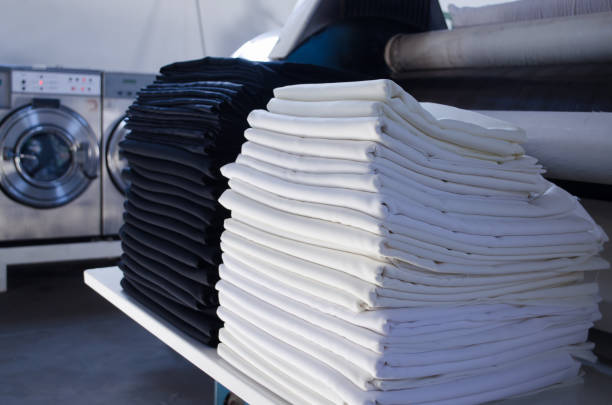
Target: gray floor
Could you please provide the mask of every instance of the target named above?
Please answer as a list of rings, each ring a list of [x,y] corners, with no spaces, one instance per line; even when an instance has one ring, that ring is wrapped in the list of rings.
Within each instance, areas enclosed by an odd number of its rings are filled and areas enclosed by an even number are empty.
[[[213,381],[83,284],[82,270],[93,265],[80,263],[48,266],[9,268],[9,292],[0,295],[0,405],[57,404],[202,404],[213,404]]]

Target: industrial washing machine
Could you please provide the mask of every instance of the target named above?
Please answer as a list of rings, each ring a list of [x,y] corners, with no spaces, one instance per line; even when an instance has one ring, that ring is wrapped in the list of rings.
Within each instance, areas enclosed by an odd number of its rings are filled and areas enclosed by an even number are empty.
[[[121,176],[121,171],[127,163],[119,155],[119,142],[124,138],[127,131],[125,127],[125,113],[136,97],[139,90],[155,80],[155,75],[151,74],[123,73],[103,73],[103,100],[102,179],[102,236],[116,236],[123,222],[123,205],[127,184]]]
[[[24,242],[91,237],[99,237],[101,212],[99,148],[101,137],[101,72],[93,71],[47,68],[15,67],[0,67],[0,245],[4,246]]]

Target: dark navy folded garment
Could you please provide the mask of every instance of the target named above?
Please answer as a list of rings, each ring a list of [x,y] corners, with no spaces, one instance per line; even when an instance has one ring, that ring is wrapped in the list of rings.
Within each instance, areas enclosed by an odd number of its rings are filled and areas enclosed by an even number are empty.
[[[148,278],[153,282],[157,283],[159,287],[165,289],[167,284],[171,285],[167,290],[181,289],[174,295],[181,296],[185,292],[195,300],[197,309],[206,308],[218,304],[218,298],[217,293],[214,287],[208,286],[183,276],[171,269],[140,254],[131,249],[127,248],[120,260],[143,277]],[[148,273],[151,273],[160,278],[149,277]]]
[[[196,204],[205,206],[207,207],[215,203],[216,198],[212,197],[208,198],[203,197],[181,188],[173,185],[146,178],[135,172],[133,168],[128,168],[121,171],[122,178],[131,184],[136,186],[142,189],[157,193],[167,194],[183,198]]]
[[[191,239],[192,240],[197,243],[206,243],[206,235],[203,227],[199,229],[189,224],[184,223],[162,214],[150,212],[137,207],[129,200],[124,203],[125,212],[140,220],[157,226],[163,228],[171,230]]]
[[[217,307],[218,300],[215,291],[205,291],[207,303],[203,303],[201,299],[197,299],[189,292],[178,286],[171,281],[140,265],[130,258],[128,255],[124,254],[120,260],[119,267],[125,275],[152,290],[165,297],[189,308],[196,310],[204,310]]]
[[[189,166],[200,171],[204,174],[212,178],[218,177],[218,167],[215,174],[213,174],[213,160],[197,154],[190,153],[179,148],[166,145],[155,144],[148,142],[137,141],[131,139],[127,139],[120,142],[120,149],[132,153],[152,158],[162,159],[180,164]]]
[[[126,127],[131,130],[135,131],[158,134],[162,135],[179,136],[196,139],[209,137],[211,131],[205,128],[193,129],[189,129],[170,127],[165,127],[158,125],[155,123],[145,123],[143,122],[130,124],[128,118]]]
[[[123,229],[119,232],[122,239],[122,247],[123,251],[129,254],[133,259],[139,255],[146,257],[162,266],[171,270],[178,274],[209,287],[213,287],[219,278],[217,266],[205,265],[201,267],[193,267],[176,260],[157,249],[151,248],[137,241],[129,235]]]
[[[153,291],[177,303],[192,309],[198,310],[198,304],[194,298],[179,288],[152,273],[134,265],[128,265],[129,258],[126,257],[121,260],[118,266],[124,274],[125,277],[135,281]]]
[[[196,217],[208,224],[214,223],[218,216],[222,216],[227,211],[216,201],[203,200],[196,204],[180,196],[176,196],[144,189],[134,184],[131,184],[127,194],[133,193],[150,202],[157,203],[173,207],[185,213]],[[220,209],[220,213],[216,212]]]
[[[169,230],[186,237],[197,243],[204,244],[214,244],[219,236],[223,228],[221,222],[215,226],[206,226],[198,228],[192,224],[188,224],[174,219],[163,214],[157,214],[137,207],[129,200],[124,203],[125,212],[137,219],[143,221],[161,228]]]
[[[124,291],[154,313],[162,318],[176,328],[187,335],[207,345],[215,347],[218,343],[218,331],[221,326],[221,321],[217,318],[215,314],[205,314],[182,306],[158,294],[135,282],[124,277],[120,283]]]
[[[208,122],[212,121],[216,123],[224,108],[222,101],[194,100],[194,102],[189,104],[169,104],[165,106],[143,104],[140,102],[136,102],[129,107],[130,115],[138,114],[147,119],[164,119],[172,121],[181,121],[185,119],[191,119],[197,122],[203,121]],[[167,101],[173,101],[172,99]]]
[[[173,129],[166,133],[162,133],[147,131],[137,131],[133,130],[128,133],[125,139],[162,145],[166,145],[198,155],[209,156],[215,147],[215,141],[211,138],[203,139],[199,139],[191,137],[184,137],[177,134]],[[121,154],[130,153],[125,150],[121,150]],[[165,159],[169,162],[177,164],[176,162]],[[140,154],[137,156],[145,156]]]
[[[146,179],[182,189],[190,195],[195,195],[204,199],[217,200],[223,190],[227,188],[227,182],[224,178],[214,182],[207,182],[203,184],[203,182],[197,183],[185,178],[157,171],[148,170],[131,161],[129,170]]]
[[[182,261],[186,264],[197,267],[203,262],[213,265],[220,263],[220,250],[219,245],[207,245],[202,243],[198,243],[176,232],[156,226],[140,220],[125,212],[124,217],[125,227],[129,226],[128,233],[138,231],[140,236],[133,235],[140,241],[144,232],[149,239],[154,238],[157,244],[161,244],[160,248],[169,251],[173,252],[177,259]]]
[[[156,250],[189,267],[194,268],[203,268],[211,265],[209,262],[203,259],[198,255],[191,252],[164,239],[158,237],[132,225],[132,224],[125,223],[121,229],[123,233],[129,236],[136,241],[144,245],[153,250]]]
[[[124,151],[121,155],[125,158],[128,159],[131,165],[140,167],[142,169],[157,172],[169,174],[190,180],[191,181],[198,184],[204,185],[205,183],[206,176],[199,171],[188,166],[159,159],[144,157],[146,156],[132,154]]]

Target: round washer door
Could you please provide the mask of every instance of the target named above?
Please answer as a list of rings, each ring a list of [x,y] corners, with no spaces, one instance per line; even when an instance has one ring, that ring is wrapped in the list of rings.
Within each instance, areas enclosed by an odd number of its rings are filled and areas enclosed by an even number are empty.
[[[128,165],[127,160],[119,155],[119,144],[125,137],[129,131],[126,127],[126,116],[123,116],[117,120],[109,134],[106,146],[106,166],[111,179],[113,183],[119,191],[125,194],[129,185],[129,184],[121,175],[122,170]]]
[[[98,174],[99,155],[97,137],[87,122],[77,113],[66,107],[36,107],[28,105],[11,113],[0,126],[0,149],[1,153],[0,168],[0,187],[14,200],[33,207],[42,208],[56,207],[69,203],[86,190],[90,183]]]

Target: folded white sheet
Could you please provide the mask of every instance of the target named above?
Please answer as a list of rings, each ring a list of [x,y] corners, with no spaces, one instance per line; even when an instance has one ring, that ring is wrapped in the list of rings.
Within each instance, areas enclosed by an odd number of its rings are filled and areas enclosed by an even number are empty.
[[[362,140],[368,140],[385,143],[390,147],[397,142],[406,145],[417,147],[431,155],[445,157],[448,151],[456,155],[453,160],[461,160],[457,157],[473,158],[500,162],[512,160],[525,152],[519,144],[495,139],[465,135],[458,132],[439,130],[436,135],[442,135],[444,139],[439,139],[414,127],[407,122],[396,116],[391,117],[383,113],[372,116],[344,117],[331,117],[301,116],[277,114],[262,110],[254,110],[249,115],[247,119],[251,127],[285,133],[297,136],[333,139]],[[391,137],[395,142],[390,144],[388,139],[381,137],[383,133]]]
[[[472,250],[478,252],[481,247],[492,248],[535,247],[552,247],[556,249],[564,249],[563,245],[584,244],[595,244],[602,243],[595,232],[577,232],[564,234],[546,235],[532,235],[528,237],[512,236],[482,236],[452,231],[415,220],[403,217],[403,224],[387,223],[373,217],[352,209],[341,207],[295,200],[271,193],[236,179],[231,179],[229,183],[231,190],[249,198],[278,210],[346,225],[370,232],[379,235],[385,236],[390,233],[407,235],[424,240],[434,241],[444,246],[452,247],[458,243],[469,246]]]
[[[567,354],[554,351],[542,354],[524,362],[513,363],[508,367],[500,367],[499,372],[483,375],[471,376],[444,383],[403,390],[383,391],[375,390],[363,391],[348,380],[340,373],[309,355],[289,345],[267,333],[235,314],[225,310],[226,322],[225,330],[241,341],[248,341],[262,356],[275,359],[276,364],[283,363],[291,365],[284,369],[297,380],[300,373],[306,373],[331,389],[335,390],[347,404],[372,404],[376,401],[381,404],[406,403],[406,400],[416,403],[424,401],[437,401],[516,387],[527,381],[553,375],[555,378],[547,380],[545,385],[532,387],[528,390],[540,388],[575,376],[580,365]],[[298,374],[293,372],[300,369]],[[516,394],[524,391],[517,391]]]
[[[342,318],[346,309],[358,312],[342,319],[358,319],[364,312],[359,313],[362,308],[355,309],[357,300],[348,295],[343,295],[341,290],[305,279],[292,280],[284,273],[283,269],[273,267],[266,272],[261,269],[262,262],[256,262],[255,258],[248,256],[235,256],[227,252],[224,256],[224,272],[229,273],[232,278],[238,277],[239,280],[251,280],[253,283],[263,285],[269,290],[277,292],[289,299],[299,302],[335,316]],[[513,302],[512,299],[503,298],[483,299],[476,302],[462,301],[441,302],[419,301],[420,306],[430,308],[454,305],[458,306],[481,305],[485,304],[492,305],[499,303]],[[599,313],[595,311],[590,314],[580,313],[578,318],[569,311],[564,315],[570,319],[581,319],[587,321],[594,321],[599,319]],[[373,305],[366,302],[368,311],[364,314],[375,312],[381,309],[392,309],[392,306],[381,306],[377,308]],[[397,301],[406,301],[405,306],[396,306],[400,308],[420,307],[405,298]],[[402,336],[414,336],[418,334],[413,323],[412,330],[407,330]],[[386,297],[377,295],[368,301],[385,302]],[[315,287],[319,287],[325,291],[317,296]],[[368,327],[367,321],[356,322],[356,324],[363,324]],[[270,274],[277,270],[282,276]],[[433,331],[438,332],[445,329],[434,328]],[[424,333],[432,332],[432,328],[428,328]],[[379,289],[379,291],[386,292],[387,290]],[[430,300],[435,295],[429,295]],[[468,325],[474,328],[474,323]],[[594,301],[594,297],[587,297]],[[339,298],[344,297],[344,302]],[[559,316],[553,314],[548,316]],[[456,324],[455,328],[460,329]],[[542,295],[546,295],[545,291]]]
[[[499,192],[510,192],[539,193],[544,192],[551,184],[540,177],[540,184],[523,183],[500,179],[493,179],[482,176],[473,176],[432,173],[435,177],[412,170],[385,159],[378,159],[370,173],[333,173],[297,171],[289,169],[241,154],[236,158],[236,163],[251,167],[265,173],[296,183],[343,188],[373,192],[382,192],[388,189],[400,194],[411,194],[404,191],[404,187],[416,188],[425,192],[438,193],[455,193],[461,195],[495,195]]]
[[[411,112],[400,103],[386,104],[380,101],[358,100],[316,101],[300,101],[272,98],[267,104],[267,111],[278,115],[300,117],[336,118],[341,117],[386,117],[405,127],[412,132],[420,132],[436,139],[469,148],[500,155],[513,154],[522,154],[523,150],[517,142],[523,142],[524,134],[518,135],[516,141],[509,141],[487,136],[476,135],[452,129],[448,129],[428,122],[420,116]],[[474,116],[472,112],[435,104],[427,106],[441,116],[455,113],[468,119]],[[405,115],[408,119],[416,118],[415,124],[401,116]],[[394,108],[400,109],[397,113]],[[298,120],[295,124],[301,124]]]
[[[411,336],[418,341],[421,337],[415,336],[419,330],[422,334],[443,331],[445,328],[432,328],[418,329],[425,326],[438,325],[453,321],[456,328],[445,335],[447,338],[467,335],[465,331],[459,328],[480,327],[486,330],[487,322],[491,322],[491,314],[498,308],[496,304],[482,304],[478,306],[461,305],[438,307],[442,311],[446,310],[446,316],[454,316],[450,319],[434,314],[431,307],[426,307],[419,313],[419,309],[402,308],[394,311],[389,309],[352,313],[335,305],[313,300],[311,296],[287,289],[279,292],[258,278],[256,273],[250,274],[243,272],[236,265],[231,269],[224,265],[219,268],[222,279],[217,288],[222,289],[227,281],[246,292],[299,318],[317,325],[371,350],[380,353],[390,349],[392,345],[403,344],[408,341],[407,337]],[[499,326],[510,321],[528,319],[538,312],[540,317],[553,317],[557,320],[560,313],[568,323],[581,320],[590,321],[597,319],[597,311],[591,308],[583,311],[567,308],[565,312],[551,306],[547,307],[519,308],[507,308],[499,311],[497,320]],[[418,316],[429,313],[433,315],[425,322],[419,322]],[[393,327],[392,317],[405,317]]]
[[[343,401],[336,392],[332,391],[325,386],[321,386],[316,380],[309,375],[295,370],[291,370],[291,365],[283,362],[279,362],[272,356],[261,357],[260,352],[244,344],[224,328],[219,331],[220,338],[224,341],[218,345],[217,352],[221,358],[252,379],[285,400],[290,404],[300,404],[304,403],[316,405],[343,404]],[[284,370],[288,368],[291,375],[287,374]]]
[[[349,208],[381,220],[401,224],[404,217],[417,220],[449,230],[478,235],[503,236],[523,235],[541,235],[588,232],[602,233],[589,216],[583,214],[580,206],[574,202],[574,207],[570,214],[548,218],[520,218],[495,214],[507,208],[502,202],[498,203],[494,200],[461,199],[447,200],[442,204],[438,204],[439,200],[424,193],[420,194],[415,191],[412,199],[392,192],[374,193],[344,188],[315,186],[296,183],[282,179],[236,163],[223,166],[222,172],[225,177],[238,180],[277,195],[281,195],[294,200]],[[454,214],[443,209],[442,205],[452,205],[465,205],[466,210],[474,211],[479,205],[488,207],[488,213]]]
[[[417,154],[413,159],[402,158],[391,151],[386,152],[392,159],[384,157],[379,157],[367,162],[359,161],[348,161],[344,159],[300,155],[273,149],[250,141],[243,144],[241,156],[248,157],[290,170],[294,170],[312,174],[323,173],[327,174],[346,173],[362,174],[373,173],[385,173],[389,175],[397,174],[395,172],[409,173],[413,176],[418,175],[463,184],[484,187],[511,187],[516,191],[524,190],[528,191],[539,190],[547,184],[537,173],[525,173],[513,171],[490,170],[485,174],[483,170],[473,169],[474,174],[452,172],[453,167],[447,165],[446,170],[425,166]],[[432,184],[432,180],[426,179]]]
[[[507,181],[497,184],[477,177],[484,177],[487,170],[501,169],[485,167],[479,162],[449,162],[443,159],[436,159],[427,153],[413,148],[390,138],[383,144],[367,140],[339,140],[320,138],[304,138],[296,135],[286,134],[269,130],[251,128],[245,131],[245,136],[248,140],[261,145],[291,153],[304,154],[308,156],[335,159],[344,159],[364,162],[375,161],[381,166],[390,162],[400,166],[415,179],[422,179],[428,182],[421,187],[442,186],[436,179],[449,179],[458,184],[450,184],[447,188],[453,186],[453,190],[461,194],[477,193],[484,196],[505,196],[526,199],[530,190],[541,192],[547,189],[548,183],[535,175],[540,169],[529,162],[525,162],[524,170],[533,173],[530,177],[532,181],[520,186]],[[483,186],[494,185],[498,189],[492,189],[463,186],[459,183],[470,184],[478,180]],[[425,167],[418,170],[414,166],[420,165]],[[425,163],[426,159],[430,159],[431,163]],[[330,149],[322,152],[323,147]],[[426,175],[432,177],[427,180]]]
[[[251,199],[232,190],[227,190],[219,199],[220,203],[235,214],[235,219],[251,218],[255,221],[268,224],[270,228],[277,229],[276,233],[286,237],[290,235],[299,240],[323,246],[333,247],[342,250],[374,257],[382,257],[386,249],[398,252],[389,256],[408,261],[412,255],[441,262],[480,263],[499,264],[503,262],[541,260],[567,257],[594,256],[601,248],[600,243],[567,245],[560,247],[486,248],[472,248],[468,243],[427,240],[420,235],[415,238],[409,235],[392,233],[383,236],[326,220],[303,216],[279,210]],[[285,229],[291,229],[290,233],[283,234]]]
[[[279,383],[288,381],[298,386],[310,387],[324,395],[329,399],[333,398],[333,403],[342,404],[346,403],[324,385],[315,380],[309,375],[296,368],[285,360],[266,353],[266,357],[261,357],[259,348],[255,348],[242,344],[240,339],[236,338],[225,329],[221,329],[220,334],[221,340],[226,343],[221,343],[218,350],[221,357],[236,367],[242,369],[240,365],[245,364],[243,372],[257,381],[266,381],[265,385],[277,393],[282,393],[284,389]],[[541,379],[535,379],[535,383],[531,382],[515,387],[491,391],[459,398],[455,398],[449,401],[442,401],[426,402],[430,404],[434,403],[438,404],[449,403],[474,404],[489,400],[506,397],[508,392],[516,392],[517,388],[522,389],[521,393],[535,391],[530,387],[543,387]],[[436,385],[454,380],[456,376],[440,376],[427,379],[414,380],[414,388],[429,385]],[[316,399],[308,395],[297,399],[292,396],[285,397],[294,403],[310,403],[317,404]],[[475,374],[487,374],[499,371],[497,367],[478,370]],[[551,377],[543,377],[547,381],[557,381],[560,377],[556,375]],[[275,379],[269,380],[264,376],[274,374]],[[295,376],[294,379],[280,369],[284,369]],[[233,351],[240,352],[240,356],[235,355]],[[558,374],[572,374],[563,372]],[[411,403],[425,403],[425,402],[412,402]],[[229,349],[230,345],[235,350]],[[548,357],[540,357],[544,360]],[[301,384],[306,381],[305,385]]]
[[[368,295],[356,296],[351,294],[342,289],[313,279],[307,278],[288,270],[275,266],[248,254],[244,250],[235,249],[223,243],[222,247],[226,253],[223,258],[225,266],[240,272],[248,272],[259,277],[276,290],[287,290],[286,295],[292,295],[303,294],[310,295],[312,300],[320,299],[340,306],[352,311],[357,312],[382,308],[400,308],[430,306],[446,306],[459,303],[466,305],[472,303],[512,303],[516,304],[522,302],[518,293],[530,291],[530,300],[543,299],[551,294],[550,288],[575,283],[582,278],[581,275],[574,274],[529,282],[497,286],[488,286],[477,288],[464,287],[462,291],[453,291],[452,287],[434,287],[405,283],[403,290],[396,290],[373,286],[368,291]],[[576,288],[569,293],[564,289],[565,294],[575,294]]]
[[[227,320],[227,312],[240,315],[264,331],[307,353],[340,372],[363,389],[369,389],[374,379],[410,379],[452,373],[467,373],[478,367],[491,366],[509,361],[513,361],[544,351],[584,342],[589,324],[579,322],[572,324],[556,325],[543,322],[526,322],[508,330],[508,334],[491,332],[483,339],[472,344],[458,344],[446,346],[439,342],[419,347],[412,344],[393,346],[381,354],[364,348],[340,336],[286,313],[227,284],[223,284],[220,289],[221,306],[218,313],[221,319]]]
[[[383,134],[381,136],[391,148],[373,141],[353,140],[340,140],[321,138],[306,138],[263,129],[249,128],[244,133],[246,140],[277,150],[299,155],[366,162],[376,158],[384,158],[403,166],[407,164],[402,159],[408,159],[428,168],[457,173],[475,175],[484,175],[486,170],[492,172],[495,177],[506,178],[504,173],[514,173],[518,175],[531,177],[544,171],[535,159],[525,155],[510,162],[498,163],[475,159],[471,161],[454,161],[434,156],[420,149],[399,143]],[[324,145],[327,149],[321,149]]]
[[[592,258],[587,262],[570,270],[566,273],[557,271],[509,274],[473,275],[458,275],[438,273],[433,273],[416,267],[390,263],[385,264],[378,274],[378,266],[374,277],[369,277],[365,280],[349,271],[337,270],[328,266],[319,265],[311,260],[301,258],[292,253],[292,243],[285,239],[239,222],[234,219],[227,219],[226,224],[227,231],[222,235],[222,242],[232,248],[298,274],[332,285],[337,285],[348,292],[359,297],[368,296],[372,290],[372,285],[403,291],[411,284],[424,284],[433,286],[456,287],[486,286],[486,288],[493,288],[502,284],[511,284],[555,277],[576,272],[604,268],[608,264],[600,258]],[[297,253],[304,253],[306,246]]]
[[[278,401],[271,399],[271,403],[286,404],[282,401],[288,401],[293,404],[302,403],[317,404],[333,404],[334,402],[329,401],[320,394],[307,387],[298,381],[279,370],[266,360],[253,351],[249,350],[237,339],[231,336],[226,330],[222,330],[220,333],[226,343],[219,344],[217,348],[217,352],[222,359],[229,363],[256,382],[280,397]],[[316,383],[309,386],[314,387]]]
[[[282,251],[290,255],[342,271],[346,272],[369,282],[375,283],[380,281],[384,270],[388,269],[390,275],[394,278],[404,279],[402,275],[401,264],[411,264],[420,268],[442,273],[475,274],[505,274],[547,270],[553,270],[559,272],[572,272],[581,270],[580,264],[588,263],[584,266],[589,269],[588,262],[595,259],[588,256],[532,261],[511,262],[473,261],[472,262],[456,260],[452,262],[439,262],[414,256],[406,252],[401,252],[402,258],[396,264],[389,259],[395,255],[386,253],[389,248],[383,246],[382,254],[377,257],[351,253],[350,249],[339,250],[334,248],[342,245],[334,244],[327,246],[319,240],[292,233],[246,216],[236,213],[233,218],[241,222],[237,226],[241,228],[245,226],[255,228],[276,236],[272,243],[267,245],[274,249]],[[233,221],[226,221],[226,229],[235,226]],[[365,238],[360,241],[364,245],[369,241]],[[605,261],[601,265],[608,265]]]
[[[431,103],[420,103],[391,80],[380,79],[368,81],[340,83],[311,84],[293,85],[274,89],[274,96],[279,99],[301,101],[323,101],[356,100],[379,101],[389,105],[407,121],[416,124],[425,131],[433,125],[446,129],[452,129],[469,134],[520,143],[525,141],[525,133],[522,129],[507,122],[495,119],[488,116],[449,106]]]

